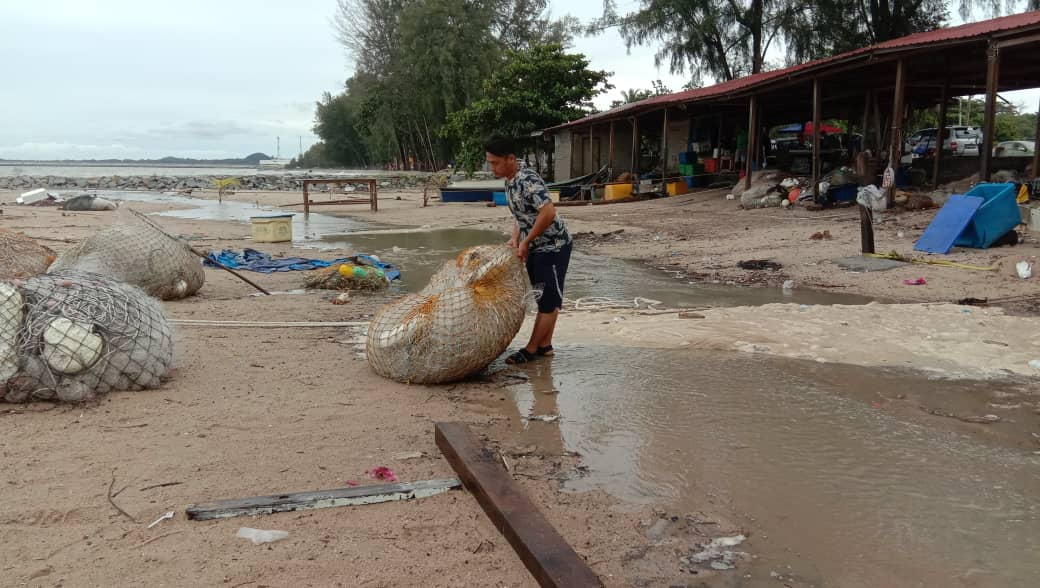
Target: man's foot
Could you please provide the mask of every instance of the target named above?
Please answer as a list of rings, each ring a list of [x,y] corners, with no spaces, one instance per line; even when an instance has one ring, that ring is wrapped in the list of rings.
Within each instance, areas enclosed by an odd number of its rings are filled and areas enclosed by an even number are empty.
[[[531,353],[524,348],[521,348],[508,356],[505,361],[508,364],[521,364],[530,362],[536,359],[536,355]]]
[[[552,345],[548,345],[543,347],[538,347],[535,353],[535,355],[539,356],[543,356],[550,357],[554,355],[554,350]]]

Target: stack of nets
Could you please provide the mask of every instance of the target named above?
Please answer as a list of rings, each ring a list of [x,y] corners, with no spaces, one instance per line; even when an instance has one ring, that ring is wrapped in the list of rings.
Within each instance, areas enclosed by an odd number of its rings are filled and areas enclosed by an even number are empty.
[[[0,279],[11,279],[26,278],[44,273],[55,259],[55,253],[48,248],[39,244],[31,238],[23,234],[0,228]]]
[[[382,308],[370,324],[366,346],[367,358],[374,371],[385,377],[406,383],[433,384],[459,380],[482,370],[504,351],[520,329],[527,309],[530,289],[525,271],[514,250],[503,246],[475,246],[464,251],[453,261],[446,263],[433,277],[429,285],[420,293],[403,298]]]
[[[149,225],[117,225],[101,231],[62,253],[52,266],[50,272],[72,271],[93,273],[110,277],[139,287],[149,294],[163,300],[179,299],[192,295],[202,287],[205,277],[201,262],[192,252],[188,244],[172,237]]]
[[[378,290],[386,288],[388,284],[383,270],[373,267],[347,263],[332,266],[310,272],[304,281],[304,287],[309,288],[347,291],[352,290]]]
[[[112,390],[138,390],[158,387],[170,369],[173,354],[171,332],[160,303],[137,288],[102,276],[70,272],[38,276],[24,281],[0,282],[0,400],[15,402],[38,400],[86,401]]]

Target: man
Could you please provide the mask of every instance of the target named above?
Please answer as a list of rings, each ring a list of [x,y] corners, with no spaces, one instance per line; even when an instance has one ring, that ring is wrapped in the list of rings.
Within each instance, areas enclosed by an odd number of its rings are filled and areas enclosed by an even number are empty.
[[[515,248],[520,259],[525,262],[533,289],[542,291],[538,301],[538,313],[530,339],[526,346],[512,353],[505,361],[511,364],[527,363],[541,356],[553,355],[552,339],[559,311],[562,307],[564,282],[572,247],[572,239],[549,197],[545,183],[536,172],[519,164],[515,144],[511,139],[495,136],[485,142],[486,159],[495,177],[504,178],[508,205],[515,219],[509,246]]]

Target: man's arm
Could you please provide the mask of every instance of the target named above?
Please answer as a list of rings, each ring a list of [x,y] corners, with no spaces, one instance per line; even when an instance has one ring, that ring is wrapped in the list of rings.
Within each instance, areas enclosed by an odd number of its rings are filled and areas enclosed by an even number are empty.
[[[514,218],[514,223],[510,240],[508,241],[508,245],[512,248],[516,249],[519,244],[519,237],[520,231],[518,222]]]
[[[531,230],[525,238],[519,245],[518,250],[518,255],[522,260],[526,260],[531,242],[547,230],[554,220],[556,216],[555,208],[552,202],[546,202],[540,209],[535,222]]]

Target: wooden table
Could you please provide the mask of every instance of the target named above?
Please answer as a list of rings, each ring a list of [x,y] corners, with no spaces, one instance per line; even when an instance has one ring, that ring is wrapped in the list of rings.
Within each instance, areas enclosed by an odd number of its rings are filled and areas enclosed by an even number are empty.
[[[377,187],[377,178],[363,178],[351,177],[349,178],[310,178],[302,179],[304,213],[309,214],[310,206],[346,204],[360,204],[369,203],[373,212],[378,212]],[[313,185],[333,185],[354,184],[356,183],[367,183],[369,187],[369,199],[355,198],[319,202],[309,200],[309,187]]]

